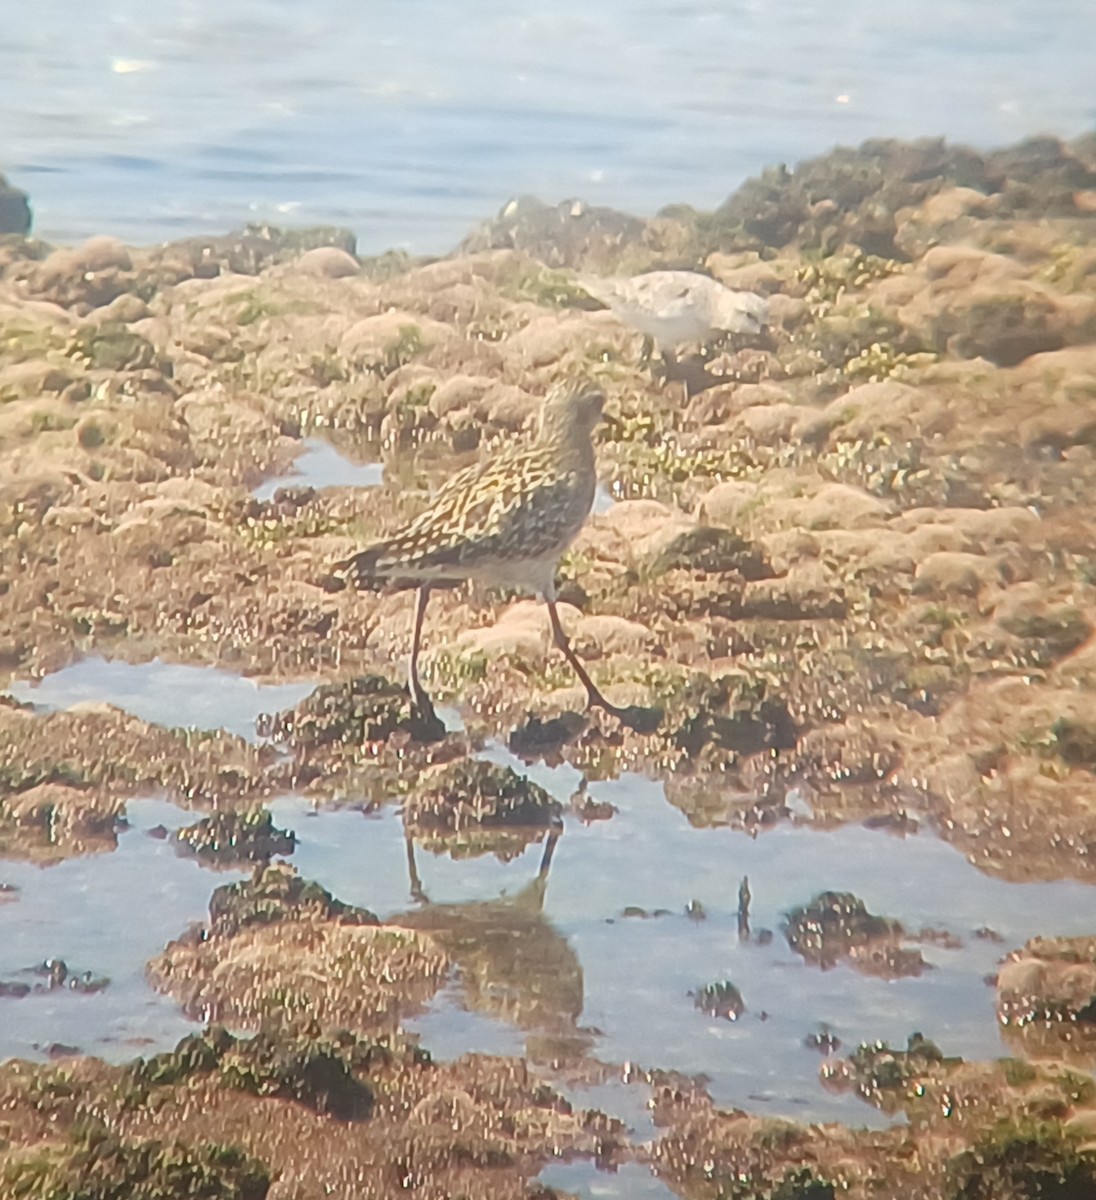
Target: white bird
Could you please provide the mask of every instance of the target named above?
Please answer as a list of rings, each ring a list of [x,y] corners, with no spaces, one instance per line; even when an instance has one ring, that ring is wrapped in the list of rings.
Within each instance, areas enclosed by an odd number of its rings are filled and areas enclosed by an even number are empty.
[[[687,343],[707,343],[716,333],[725,332],[757,335],[768,323],[768,301],[756,293],[729,289],[711,277],[696,272],[667,270],[650,272],[632,277],[578,277],[578,284],[593,297],[611,309],[617,319],[649,337],[664,355]]]

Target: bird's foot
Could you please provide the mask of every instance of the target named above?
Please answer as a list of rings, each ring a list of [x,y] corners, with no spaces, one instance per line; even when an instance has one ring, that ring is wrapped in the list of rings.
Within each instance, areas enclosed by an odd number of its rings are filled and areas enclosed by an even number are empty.
[[[565,744],[579,736],[588,727],[588,722],[582,713],[568,711],[545,720],[531,713],[525,723],[511,731],[508,742],[510,750],[523,760],[531,762],[557,751]]]
[[[662,722],[665,710],[659,707],[648,707],[640,705],[631,705],[624,707],[614,705],[608,701],[598,692],[594,691],[588,695],[587,708],[599,708],[627,727],[638,733],[645,734],[654,732]]]
[[[429,742],[442,740],[446,735],[446,727],[437,715],[432,702],[427,694],[420,688],[412,688],[412,695],[409,728],[412,736],[416,741]]]

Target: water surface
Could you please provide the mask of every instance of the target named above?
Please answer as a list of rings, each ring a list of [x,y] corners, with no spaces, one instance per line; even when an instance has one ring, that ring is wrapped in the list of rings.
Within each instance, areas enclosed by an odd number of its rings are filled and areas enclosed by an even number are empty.
[[[222,728],[248,740],[254,740],[256,719],[260,713],[277,711],[296,705],[316,687],[313,683],[266,684],[222,670],[163,662],[157,659],[140,665],[91,655],[38,681],[14,681],[9,690],[16,699],[47,709],[64,709],[83,702],[106,702],[147,721],[171,727],[210,730]]]
[[[853,825],[823,833],[793,820],[756,836],[726,828],[695,828],[667,801],[662,784],[636,776],[589,784],[589,796],[617,807],[612,818],[585,825],[569,812],[548,871],[542,873],[543,845],[534,843],[509,863],[490,855],[457,861],[407,841],[398,808],[318,810],[302,796],[285,796],[269,804],[276,823],[296,834],[295,867],[345,902],[370,908],[382,918],[472,936],[478,990],[471,992],[460,967],[424,1012],[406,1024],[441,1059],[473,1051],[511,1055],[593,1057],[619,1079],[625,1063],[704,1075],[715,1102],[769,1115],[875,1124],[888,1121],[853,1096],[829,1094],[818,1082],[819,1057],[803,1040],[825,1026],[847,1051],[881,1038],[898,1047],[919,1030],[950,1054],[986,1060],[1005,1055],[987,979],[1005,953],[1033,936],[1090,934],[1096,888],[1075,881],[1017,884],[988,877],[930,832],[903,838]],[[176,857],[170,844],[148,835],[154,825],[178,826],[196,818],[158,800],[134,801],[116,851],[45,867],[0,862],[0,882],[20,889],[0,909],[0,979],[27,980],[27,970],[48,957],[112,978],[107,990],[89,997],[63,990],[0,1000],[0,1055],[40,1056],[57,1041],[113,1058],[170,1047],[188,1026],[173,1003],[155,995],[143,980],[144,962],[204,914],[212,888],[234,877]],[[152,719],[252,731],[257,709],[277,707],[308,690],[305,684],[270,690],[208,669],[86,661],[19,692],[55,703],[80,698],[110,701]],[[876,914],[898,919],[908,931],[937,930],[953,940],[917,943],[929,967],[919,976],[892,980],[864,975],[841,963],[825,972],[793,952],[782,932],[787,912],[824,890],[852,891]],[[574,767],[526,767],[496,743],[483,756],[527,773],[565,803],[582,781]],[[735,1022],[707,1015],[693,1003],[695,990],[725,980],[739,988],[747,1006]],[[643,1090],[607,1082],[601,1101],[644,1137]],[[748,936],[738,926],[738,892],[746,875],[753,895]],[[998,943],[974,935],[984,926],[996,932]],[[699,904],[705,918],[693,919],[686,910]]]
[[[1072,136],[1091,127],[1096,116],[1091,86],[1096,7],[1088,0],[1001,0],[990,10],[974,0],[924,0],[916,5],[882,5],[866,0],[794,0],[778,5],[751,0],[606,0],[595,6],[564,0],[548,5],[504,5],[485,0],[356,6],[337,0],[204,0],[150,7],[139,0],[108,0],[89,9],[61,3],[8,6],[0,55],[0,169],[32,194],[41,236],[64,241],[107,232],[138,243],[231,228],[251,219],[349,225],[366,253],[401,245],[422,253],[444,253],[470,228],[515,195],[529,191],[553,202],[572,195],[646,214],[672,201],[714,206],[748,174],[870,137],[936,135],[992,147],[1040,131]]]
[[[264,480],[252,493],[255,499],[270,500],[280,488],[289,486],[322,489],[333,487],[362,487],[377,486],[383,481],[384,467],[379,463],[356,463],[342,454],[329,443],[320,438],[306,438],[301,455],[295,460],[289,473]]]

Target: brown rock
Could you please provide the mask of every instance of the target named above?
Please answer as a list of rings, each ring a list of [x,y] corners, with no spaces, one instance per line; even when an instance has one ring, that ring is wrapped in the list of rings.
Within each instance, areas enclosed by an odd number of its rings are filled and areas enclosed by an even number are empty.
[[[946,594],[952,592],[976,596],[985,584],[998,576],[996,563],[981,555],[971,553],[951,551],[940,551],[930,555],[918,565],[915,575],[915,590],[922,593]]]
[[[304,252],[292,265],[295,269],[305,274],[332,279],[351,277],[361,273],[361,265],[356,258],[345,250],[334,246],[318,246]]]

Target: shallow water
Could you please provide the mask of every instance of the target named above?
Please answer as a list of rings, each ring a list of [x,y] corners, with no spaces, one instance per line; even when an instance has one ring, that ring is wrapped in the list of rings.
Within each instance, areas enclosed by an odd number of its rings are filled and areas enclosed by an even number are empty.
[[[204,871],[193,859],[178,858],[168,840],[150,837],[148,831],[159,824],[171,829],[191,822],[193,817],[164,802],[145,800],[128,806],[129,830],[120,834],[115,852],[72,859],[44,868],[29,863],[0,861],[0,882],[20,889],[11,901],[0,906],[0,980],[10,983],[44,984],[32,970],[46,959],[63,959],[71,971],[109,977],[109,986],[93,994],[82,994],[66,987],[0,999],[0,1058],[45,1058],[48,1046],[59,1043],[118,1062],[169,1047],[193,1029],[174,1001],[151,990],[144,977],[145,963],[189,925],[206,917],[209,897],[216,886],[241,876],[237,873]]]
[[[609,1200],[616,1197],[622,1200],[676,1200],[676,1194],[639,1164],[627,1163],[613,1171],[601,1170],[589,1160],[577,1160],[569,1163],[554,1163],[543,1170],[537,1179],[548,1186],[593,1200]]]
[[[984,982],[1002,955],[1035,934],[1089,933],[1096,889],[1076,882],[1011,884],[981,874],[953,848],[928,833],[902,838],[852,825],[826,833],[789,822],[755,837],[731,829],[696,829],[666,801],[661,784],[633,776],[589,785],[590,796],[617,806],[615,817],[586,826],[568,815],[544,885],[537,882],[543,847],[534,844],[508,864],[489,857],[457,861],[413,847],[415,870],[432,920],[451,928],[519,929],[554,964],[552,987],[538,977],[537,955],[519,970],[500,960],[495,988],[514,1002],[469,1012],[459,972],[423,1015],[407,1023],[436,1055],[445,1059],[470,1051],[534,1055],[545,1039],[584,1043],[599,1061],[706,1074],[714,1100],[760,1113],[873,1124],[886,1121],[851,1095],[831,1095],[818,1084],[819,1057],[802,1040],[825,1025],[850,1049],[879,1038],[901,1046],[914,1029],[935,1040],[945,1053],[978,1059],[1005,1055],[995,1019],[993,989]],[[188,823],[191,817],[150,799],[130,804],[131,829],[120,836],[118,851],[42,869],[16,862],[0,865],[0,880],[21,890],[0,908],[0,978],[12,979],[46,957],[64,957],[72,968],[111,976],[111,986],[95,997],[60,992],[1,1001],[2,1055],[34,1055],[37,1048],[60,1041],[115,1058],[171,1045],[186,1027],[171,1003],[154,996],[141,979],[142,963],[202,914],[212,888],[232,877],[204,870],[147,835],[152,825]],[[386,919],[417,910],[406,841],[397,809],[317,811],[300,797],[283,797],[270,804],[276,823],[297,833],[294,866],[345,902],[365,906]],[[853,891],[873,913],[896,918],[911,932],[928,926],[959,938],[959,949],[928,942],[919,947],[931,968],[919,977],[889,981],[856,973],[844,964],[824,972],[795,955],[782,935],[784,914],[826,889]],[[231,687],[210,687],[208,670],[174,675],[170,712],[201,711],[203,721],[241,729],[253,719]],[[704,1015],[688,993],[722,979],[735,983],[747,1009],[734,1023]],[[131,704],[135,668],[93,662],[82,665],[98,683],[98,699]],[[575,769],[537,766],[527,772],[565,801],[581,781]],[[744,874],[750,879],[752,938],[740,939],[737,923],[738,886]],[[490,759],[527,770],[498,744],[485,751]],[[620,1115],[634,1127],[642,1122],[635,1102],[622,1102]],[[62,672],[40,685],[47,696],[63,694]],[[1000,944],[972,936],[983,925],[1000,935]],[[698,900],[707,918],[692,921],[684,910]],[[164,664],[150,664],[151,688]]]
[[[334,487],[368,487],[380,485],[384,479],[385,466],[381,463],[373,462],[358,463],[346,456],[329,443],[319,438],[304,439],[305,449],[295,461],[289,473],[266,479],[253,490],[252,495],[259,500],[270,500],[280,488],[291,486],[307,486],[319,489]],[[592,512],[597,515],[607,512],[616,502],[604,484],[599,483],[595,495]]]
[[[313,683],[266,684],[218,669],[152,661],[138,665],[92,655],[37,681],[14,681],[8,691],[17,699],[47,709],[62,709],[86,702],[107,702],[148,722],[179,728],[191,727],[204,730],[224,729],[250,741],[256,738],[255,722],[260,713],[278,711],[297,704],[315,688]]]
[[[551,203],[571,195],[647,214],[672,201],[712,206],[760,168],[875,136],[919,137],[938,133],[986,147],[1042,131],[1074,136],[1092,125],[1091,74],[1096,12],[1089,0],[1001,0],[991,12],[972,0],[926,0],[915,6],[840,0],[769,5],[752,0],[606,1],[594,7],[571,0],[540,7],[426,2],[355,9],[337,0],[317,0],[305,8],[275,0],[201,0],[151,8],[138,0],[113,0],[78,15],[66,5],[9,5],[0,52],[0,169],[32,194],[40,236],[65,241],[108,232],[138,243],[230,228],[252,219],[349,225],[365,253],[403,244],[416,252],[441,253],[513,195],[531,191]]]
[[[319,438],[306,438],[304,442],[304,449],[288,474],[266,479],[251,493],[258,500],[270,500],[280,488],[289,486],[322,489],[332,487],[362,487],[377,486],[384,480],[384,466],[379,463],[356,463],[342,454],[329,443]]]

